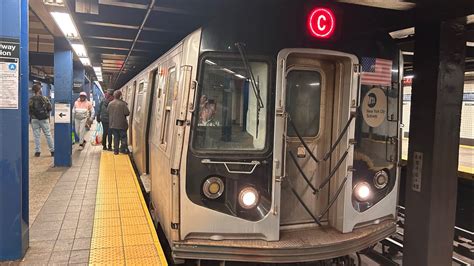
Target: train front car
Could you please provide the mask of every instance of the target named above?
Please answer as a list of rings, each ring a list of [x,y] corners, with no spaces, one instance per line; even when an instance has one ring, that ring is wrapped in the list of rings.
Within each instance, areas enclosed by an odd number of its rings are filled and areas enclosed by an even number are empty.
[[[278,8],[261,5],[235,10],[202,29],[195,100],[187,149],[182,161],[179,224],[173,227],[179,234],[179,240],[172,242],[173,257],[177,258],[275,262],[313,261],[347,255],[376,243],[395,231],[398,174],[400,110],[400,53],[388,35],[361,25],[370,24],[371,8],[348,9],[342,5],[312,5],[298,1],[282,1]]]

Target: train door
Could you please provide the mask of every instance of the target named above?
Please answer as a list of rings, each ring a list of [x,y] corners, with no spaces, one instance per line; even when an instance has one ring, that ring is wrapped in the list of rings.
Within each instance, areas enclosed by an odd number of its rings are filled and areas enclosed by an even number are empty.
[[[350,93],[350,88],[345,88],[344,77],[348,73],[352,77],[352,65],[348,59],[345,65],[341,57],[325,54],[321,50],[309,49],[292,49],[280,54],[279,62],[284,62],[278,81],[281,87],[277,95],[277,110],[275,138],[276,149],[281,148],[281,158],[276,159],[283,162],[281,189],[280,224],[282,228],[312,226],[328,222],[328,209],[337,189],[337,180],[345,176],[347,168],[344,164],[347,154],[340,160],[340,147],[331,152],[331,148],[338,138],[340,127],[340,121],[345,120],[350,116],[349,103],[349,93],[344,93],[345,89]],[[349,134],[345,134],[339,146],[349,147]],[[344,72],[345,68],[350,68],[349,72]]]

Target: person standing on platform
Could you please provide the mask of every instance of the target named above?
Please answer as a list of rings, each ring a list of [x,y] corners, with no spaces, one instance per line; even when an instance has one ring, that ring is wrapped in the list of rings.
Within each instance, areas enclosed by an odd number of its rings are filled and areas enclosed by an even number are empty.
[[[120,152],[128,155],[127,133],[128,125],[127,116],[129,116],[130,112],[126,102],[121,99],[122,94],[121,91],[115,91],[113,95],[114,95],[114,100],[108,104],[109,120],[109,127],[112,132],[114,140],[114,154],[116,155]],[[120,147],[118,146],[120,141]]]
[[[32,90],[34,94],[29,101],[29,110],[30,120],[33,132],[34,137],[35,151],[35,157],[39,157],[41,152],[40,145],[40,138],[41,132],[42,130],[46,138],[49,149],[52,157],[54,154],[54,145],[50,129],[50,113],[52,109],[51,103],[48,98],[42,95],[41,88],[41,84],[36,84],[32,86]]]
[[[103,146],[103,150],[107,150],[111,151],[112,149],[112,134],[109,130],[109,114],[107,108],[110,102],[113,101],[113,90],[109,90],[104,94],[104,98],[101,102],[99,106],[97,117],[97,121],[102,123],[103,129],[102,142]]]
[[[75,130],[79,137],[79,145],[82,149],[86,143],[84,139],[86,131],[86,124],[87,120],[91,118],[92,112],[92,105],[87,99],[87,95],[85,92],[81,92],[79,97],[74,104],[73,111],[73,115],[75,122]]]

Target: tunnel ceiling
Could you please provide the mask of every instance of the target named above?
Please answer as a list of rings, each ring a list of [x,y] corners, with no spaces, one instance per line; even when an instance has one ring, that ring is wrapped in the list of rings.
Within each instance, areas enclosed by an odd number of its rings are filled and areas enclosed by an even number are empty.
[[[146,15],[151,2],[150,0],[128,0],[124,1],[110,0],[99,0],[98,14],[91,14],[74,12],[73,15],[93,65],[101,65],[105,83],[110,87],[118,88],[182,39],[191,32],[207,22],[225,4],[226,0],[160,0],[155,2],[130,54],[129,52]],[[70,8],[74,6],[74,1],[70,1]]]
[[[210,21],[217,14],[232,4],[243,0],[67,0],[67,4],[71,12],[87,50],[93,66],[102,66],[105,87],[117,89],[191,32]],[[54,51],[53,36],[61,36],[60,32],[43,6],[42,0],[30,0],[30,25],[30,62],[41,64],[41,71],[51,75],[52,64],[43,62],[49,62],[53,59],[45,60],[44,55]],[[396,19],[392,17],[381,23],[391,24],[391,29],[401,29],[414,25],[414,15],[413,8],[423,5],[425,1],[371,0],[338,0],[346,4],[365,6],[381,12],[388,9],[395,10],[404,14]],[[444,18],[474,14],[474,6],[470,0],[452,0],[454,8],[450,9],[441,5],[430,5],[433,11],[430,15]],[[413,56],[408,54],[414,50],[414,38],[412,34],[396,40],[403,51],[409,52],[405,56],[406,67],[409,71],[412,66]],[[474,47],[467,47],[467,56],[466,60],[468,69],[474,70]],[[474,43],[474,21],[468,25],[468,40]],[[148,11],[149,15],[141,32],[137,35]],[[137,37],[133,50],[130,48]],[[259,0],[271,4],[273,1]],[[155,2],[149,11],[151,1]],[[94,7],[94,2],[99,4]],[[92,73],[92,69],[87,70]]]

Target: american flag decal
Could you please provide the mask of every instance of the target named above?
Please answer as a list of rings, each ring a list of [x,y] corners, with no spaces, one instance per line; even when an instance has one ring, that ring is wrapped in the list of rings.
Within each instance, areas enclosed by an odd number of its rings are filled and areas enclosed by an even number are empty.
[[[382,59],[378,58],[362,57],[361,66],[362,64],[361,80],[361,84],[366,85],[376,85],[391,86],[391,78],[392,74],[391,72],[392,64],[391,60]]]

